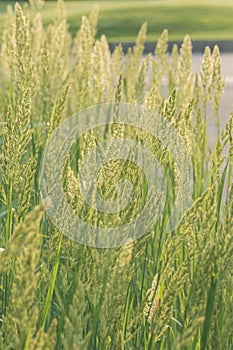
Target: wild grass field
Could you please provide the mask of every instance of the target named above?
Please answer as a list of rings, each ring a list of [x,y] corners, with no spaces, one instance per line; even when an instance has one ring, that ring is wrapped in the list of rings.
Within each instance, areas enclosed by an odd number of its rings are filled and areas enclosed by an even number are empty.
[[[229,114],[229,120],[224,130],[219,128],[221,96],[224,90],[224,80],[221,73],[221,58],[217,45],[213,51],[206,47],[198,76],[192,72],[192,43],[189,36],[185,36],[180,52],[175,44],[171,56],[167,52],[168,32],[164,29],[156,46],[155,55],[142,56],[148,26],[143,24],[136,38],[136,46],[124,55],[120,44],[111,55],[106,37],[96,38],[99,11],[94,7],[87,17],[83,16],[79,30],[73,39],[69,32],[63,1],[59,1],[54,10],[55,17],[49,26],[44,26],[40,9],[32,8],[34,19],[31,23],[31,10],[16,5],[15,10],[8,10],[1,41],[0,66],[0,249],[0,349],[7,350],[108,350],[178,350],[233,349],[233,305],[232,300],[233,276],[233,191],[232,180],[233,150],[233,116]],[[118,123],[111,126],[105,136],[109,138],[131,138],[146,145],[159,161],[163,171],[170,181],[165,204],[161,215],[152,228],[140,238],[118,247],[104,248],[82,245],[64,235],[53,223],[41,202],[41,165],[43,153],[57,127],[70,116],[89,107],[108,102],[125,103],[142,107],[160,115],[170,123],[183,140],[192,163],[191,204],[176,227],[170,232],[167,226],[178,192],[179,174],[171,152],[147,131]],[[147,183],[133,162],[110,161],[99,173],[99,190],[106,201],[116,200],[118,183],[122,177],[131,181],[135,191],[134,203],[117,215],[112,215],[105,224],[118,226],[132,219],[147,199]],[[85,133],[69,152],[63,165],[63,191],[75,215],[81,216],[94,226],[103,225],[104,214],[82,204],[77,172],[88,151],[103,141],[96,128]],[[211,105],[219,136],[212,153],[209,147],[206,120],[209,106]],[[63,209],[57,201],[56,205],[64,216]],[[54,154],[59,154],[60,149],[54,149]]]
[[[148,33],[148,41],[156,41],[159,37],[164,28],[168,28],[171,40],[182,40],[186,34],[190,34],[193,40],[233,40],[233,25],[232,21],[233,13],[233,3],[229,0],[217,0],[213,1],[209,0],[202,1],[198,0],[185,1],[179,0],[165,0],[125,1],[121,0],[117,1],[82,1],[76,0],[71,1],[65,0],[70,33],[74,36],[80,25],[82,15],[87,15],[95,3],[98,3],[100,8],[99,23],[97,35],[98,39],[103,34],[107,35],[109,41],[114,42],[121,41],[125,42],[130,41],[134,41],[136,32],[138,31],[142,23],[147,22],[149,26]],[[44,22],[47,23],[53,18],[54,10],[54,1],[46,1],[43,11]],[[15,1],[6,1],[0,2],[0,11],[5,12],[8,2],[12,4]],[[1,12],[0,14],[0,31],[4,22],[4,16]]]

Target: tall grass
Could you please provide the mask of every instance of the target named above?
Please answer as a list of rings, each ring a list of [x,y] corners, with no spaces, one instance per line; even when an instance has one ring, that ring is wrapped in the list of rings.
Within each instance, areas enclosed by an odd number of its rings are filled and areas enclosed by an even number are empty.
[[[224,88],[219,51],[217,45],[212,52],[206,47],[199,76],[192,73],[192,45],[189,35],[185,37],[180,52],[175,45],[170,59],[167,52],[168,33],[165,29],[157,43],[155,55],[142,56],[148,27],[143,25],[136,39],[136,45],[124,56],[120,44],[111,55],[106,37],[95,40],[98,11],[95,7],[89,17],[83,17],[81,26],[73,40],[69,33],[63,1],[58,1],[54,20],[48,27],[44,28],[40,10],[40,1],[33,0],[34,6],[38,6],[37,15],[30,25],[30,10],[16,5],[15,9],[8,8],[6,25],[1,42],[0,63],[0,145],[1,149],[0,190],[1,195],[0,226],[1,230],[0,247],[5,249],[0,255],[0,349],[91,349],[95,350],[116,349],[150,350],[159,349],[233,349],[232,305],[233,201],[232,171],[233,151],[233,119],[231,115],[224,131],[219,128],[219,108]],[[165,229],[170,213],[172,196],[177,181],[171,167],[171,162],[166,160],[167,153],[154,138],[139,131],[135,138],[144,139],[164,165],[164,170],[173,173],[171,197],[154,228],[140,239],[118,248],[104,249],[82,246],[63,236],[49,220],[40,203],[40,185],[39,172],[43,151],[53,131],[62,121],[75,112],[102,102],[129,102],[142,105],[156,111],[169,120],[182,136],[190,153],[193,170],[193,203],[177,227],[170,233]],[[98,135],[87,133],[73,149],[64,166],[64,189],[74,211],[80,212],[79,187],[76,176],[78,163],[98,139]],[[128,173],[141,197],[145,189],[143,179],[131,165],[122,167],[116,162],[105,169],[110,186],[119,182],[119,176]],[[206,118],[208,105],[211,105],[218,130],[218,137],[213,152],[209,150]],[[102,183],[102,193],[108,200],[116,196],[107,183]],[[126,221],[135,214],[137,203],[123,217]],[[121,130],[118,125],[111,133],[133,134],[130,130]],[[97,220],[92,211],[88,213],[93,221]],[[223,187],[226,193],[223,202]],[[114,165],[115,173],[110,175]]]

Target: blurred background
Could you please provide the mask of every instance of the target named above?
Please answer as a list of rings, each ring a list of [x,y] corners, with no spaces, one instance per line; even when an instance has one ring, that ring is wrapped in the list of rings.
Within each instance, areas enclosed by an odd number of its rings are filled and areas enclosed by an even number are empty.
[[[74,36],[79,28],[81,21],[82,15],[88,15],[93,7],[97,4],[99,8],[99,16],[97,38],[105,34],[112,50],[117,43],[121,42],[125,53],[130,45],[131,47],[143,22],[147,22],[148,28],[147,42],[145,48],[145,53],[151,52],[154,53],[155,44],[164,29],[167,28],[169,35],[169,45],[168,50],[170,51],[173,44],[176,43],[180,46],[185,35],[189,34],[191,38],[193,47],[193,68],[194,72],[199,72],[205,46],[209,45],[212,50],[216,43],[220,48],[222,64],[222,72],[225,78],[225,89],[220,108],[221,121],[221,127],[223,127],[228,119],[233,109],[233,14],[233,0],[146,0],[142,1],[138,0],[113,0],[109,1],[103,0],[93,1],[71,0],[65,0],[65,4],[68,20],[70,33]],[[46,0],[39,0],[45,3],[41,10],[43,19],[46,24],[52,21],[55,15],[56,1]],[[14,5],[16,1],[10,0],[0,0],[0,34],[2,33],[5,23],[5,15],[8,5]],[[213,120],[211,110],[209,111],[208,126],[211,139],[213,145],[216,138],[215,126]],[[18,1],[23,6],[31,6],[35,0],[28,1]]]
[[[231,0],[165,0],[146,0],[142,1],[136,0],[113,0],[109,1],[101,0],[96,1],[68,0],[65,3],[70,27],[70,31],[74,36],[80,24],[81,16],[88,14],[95,3],[98,3],[100,11],[98,36],[104,33],[110,42],[130,42],[135,39],[135,35],[143,22],[148,22],[148,41],[156,41],[164,28],[168,28],[170,40],[182,40],[185,34],[189,34],[193,40],[233,40],[233,1]],[[54,13],[55,1],[50,1],[46,0],[42,11],[44,19],[48,22],[53,19]],[[8,0],[0,0],[0,31],[4,24],[4,13],[9,4],[14,4],[16,1]],[[21,4],[28,1],[19,1]]]

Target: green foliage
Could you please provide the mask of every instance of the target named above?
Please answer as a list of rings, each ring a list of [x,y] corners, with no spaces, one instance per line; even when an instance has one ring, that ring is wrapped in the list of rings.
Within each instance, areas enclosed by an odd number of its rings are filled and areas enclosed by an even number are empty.
[[[44,1],[34,0],[32,4],[38,13],[31,22],[31,10],[16,5],[15,12],[9,9],[1,43],[0,62],[0,149],[0,200],[0,247],[6,250],[0,252],[0,349],[89,349],[98,350],[215,349],[229,349],[233,347],[232,309],[233,197],[232,175],[233,157],[233,115],[223,131],[219,127],[219,108],[224,88],[219,50],[206,48],[199,76],[192,73],[192,44],[189,36],[185,36],[180,52],[175,45],[170,58],[167,52],[168,32],[163,31],[155,50],[155,55],[142,56],[147,33],[147,24],[142,26],[136,39],[136,45],[124,56],[119,44],[111,55],[106,37],[96,38],[98,11],[96,6],[88,17],[82,17],[81,25],[73,40],[69,32],[63,1],[58,1],[56,14],[52,23],[45,27],[40,10]],[[44,148],[54,130],[65,118],[82,109],[104,102],[129,102],[142,105],[157,112],[170,121],[183,138],[192,160],[193,172],[193,203],[175,229],[169,234],[165,228],[177,188],[177,174],[168,150],[146,131],[116,124],[106,131],[106,138],[128,136],[136,140],[144,140],[146,145],[159,160],[163,170],[172,177],[171,187],[162,216],[151,231],[138,240],[119,248],[103,249],[81,246],[65,237],[51,223],[40,205],[40,192],[39,169]],[[111,226],[129,220],[136,215],[146,196],[147,185],[143,175],[129,162],[113,160],[100,169],[98,180],[100,192],[104,199],[111,200],[117,196],[116,185],[122,177],[135,185],[135,202],[124,211],[111,216]],[[106,224],[106,217],[85,206],[77,177],[77,169],[85,154],[102,139],[96,130],[85,133],[72,148],[64,165],[63,178],[64,191],[73,210],[93,223]],[[209,150],[206,118],[208,104],[212,106],[218,130],[218,137],[213,152]]]
[[[233,26],[232,20],[233,12],[232,0],[221,0],[221,4],[218,0],[190,0],[187,2],[180,0],[98,0],[97,2],[100,8],[100,21],[97,34],[99,39],[104,33],[111,42],[132,42],[135,38],[135,34],[138,30],[141,24],[146,21],[149,26],[148,40],[152,42],[158,39],[165,25],[169,31],[170,39],[177,40],[182,40],[186,33],[190,34],[193,40],[232,40]],[[83,14],[87,16],[96,1],[91,0],[65,0],[70,31],[73,37],[79,28]],[[42,10],[43,16],[47,25],[54,19],[54,13],[55,1],[51,0],[46,0]],[[11,0],[5,0],[0,2],[0,34],[2,31],[4,23],[4,14],[8,6],[13,4],[17,1]],[[36,13],[36,8],[40,8],[44,0],[33,0],[29,3],[34,4],[32,18]],[[29,4],[28,0],[20,0],[20,3],[24,3]]]

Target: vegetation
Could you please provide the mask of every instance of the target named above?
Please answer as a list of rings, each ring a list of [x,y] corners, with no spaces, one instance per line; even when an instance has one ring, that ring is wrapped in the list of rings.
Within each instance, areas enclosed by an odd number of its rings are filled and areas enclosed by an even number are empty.
[[[98,12],[94,7],[88,18],[84,16],[76,36],[72,39],[68,29],[63,2],[59,0],[53,22],[47,28],[43,24],[39,8],[34,10],[37,14],[30,24],[31,11],[16,5],[15,12],[9,9],[1,42],[0,63],[0,163],[0,192],[1,196],[0,219],[0,247],[6,249],[0,252],[0,348],[6,350],[49,349],[135,350],[178,349],[198,350],[211,349],[233,349],[232,307],[233,269],[232,255],[233,209],[232,163],[233,159],[233,115],[223,131],[219,129],[219,107],[224,88],[219,50],[216,45],[212,53],[207,46],[204,54],[200,74],[195,76],[192,71],[192,46],[189,36],[185,36],[180,52],[175,44],[170,60],[167,51],[168,32],[164,30],[156,46],[156,54],[142,57],[147,29],[146,25],[142,26],[136,39],[136,46],[124,56],[120,44],[111,55],[106,37],[95,40]],[[167,201],[161,216],[152,230],[139,239],[121,247],[106,249],[83,246],[67,238],[53,226],[40,203],[40,183],[39,172],[43,151],[53,130],[66,118],[76,112],[99,103],[116,101],[137,104],[158,112],[170,121],[183,138],[191,156],[193,172],[192,204],[177,227],[171,233],[165,229],[176,191],[177,180],[174,172]],[[98,133],[85,133],[83,139],[71,151],[64,166],[64,190],[72,208],[80,214],[76,170],[87,149],[99,142]],[[115,171],[111,174],[112,162],[105,170],[109,181],[99,186],[110,201],[116,194],[115,189],[120,175],[125,176],[128,172],[139,195],[146,189],[146,185],[131,164],[114,164]],[[174,165],[166,151],[153,137],[138,130],[128,130],[128,136],[133,134],[145,141],[161,161],[165,174],[173,171]],[[219,135],[213,152],[209,150],[206,118],[208,105],[212,106]],[[89,210],[89,217],[98,223],[100,213]],[[138,203],[136,200],[125,217],[130,220]],[[35,8],[40,4],[33,0]],[[122,136],[127,132],[121,129]]]
[[[220,40],[233,39],[233,26],[232,22],[233,12],[233,4],[231,0],[212,1],[210,0],[201,1],[193,0],[187,2],[180,0],[158,0],[134,1],[130,0],[108,1],[79,1],[81,0],[71,1],[65,1],[70,32],[74,36],[80,25],[82,15],[87,15],[95,3],[99,4],[100,10],[99,23],[97,35],[98,39],[104,33],[110,42],[123,41],[121,42],[134,41],[135,35],[143,22],[147,22],[149,27],[148,36],[148,41],[157,41],[163,29],[168,28],[171,40],[182,40],[186,34],[190,34],[193,40],[197,40],[201,39],[208,40]],[[43,12],[44,23],[48,24],[53,19],[54,11],[54,1],[46,1]],[[7,3],[12,3],[13,1],[0,2],[0,31],[4,22],[4,16],[2,12],[6,12]]]

